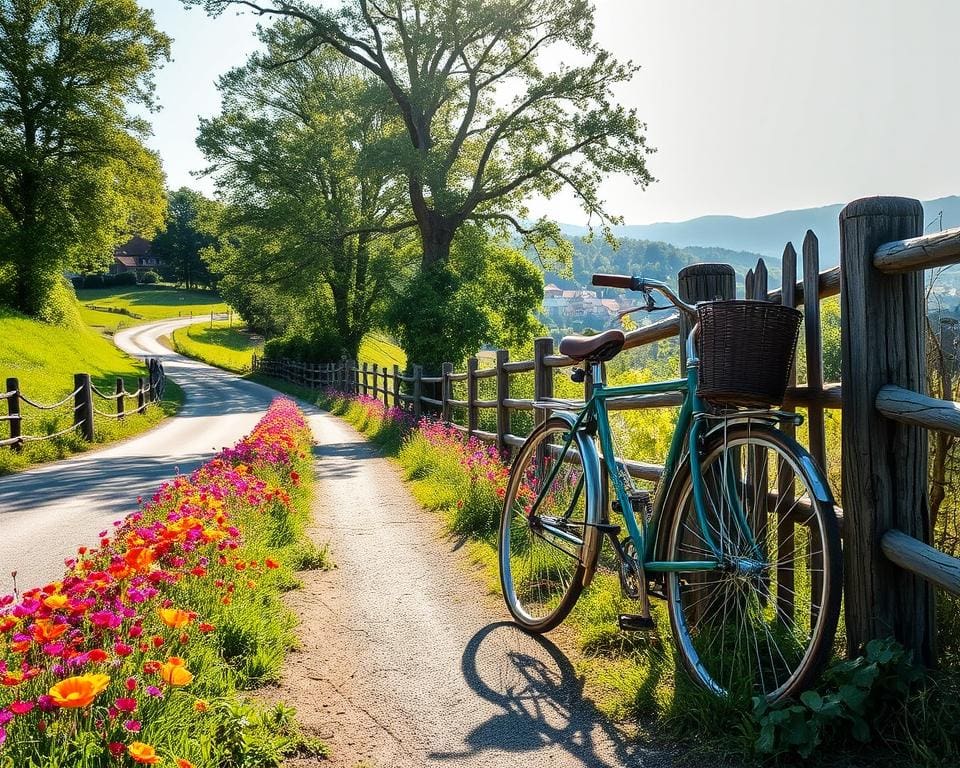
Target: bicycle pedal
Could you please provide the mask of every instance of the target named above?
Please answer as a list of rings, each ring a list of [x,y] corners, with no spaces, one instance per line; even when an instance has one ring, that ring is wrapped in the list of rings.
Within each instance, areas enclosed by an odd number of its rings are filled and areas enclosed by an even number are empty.
[[[654,630],[656,626],[652,617],[639,615],[621,614],[618,618],[620,630],[626,632],[637,632]]]

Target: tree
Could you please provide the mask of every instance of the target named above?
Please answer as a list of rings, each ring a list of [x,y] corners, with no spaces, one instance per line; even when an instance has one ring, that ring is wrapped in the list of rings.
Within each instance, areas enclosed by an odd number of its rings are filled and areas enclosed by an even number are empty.
[[[230,277],[229,286],[261,295],[264,283],[303,298],[310,311],[303,317],[288,317],[290,326],[306,323],[308,333],[328,324],[337,330],[344,352],[355,358],[364,334],[377,324],[384,295],[394,274],[397,250],[390,233],[405,202],[403,190],[381,160],[383,146],[400,127],[386,109],[381,86],[361,68],[329,50],[314,50],[280,68],[268,65],[302,35],[301,24],[288,21],[260,31],[265,50],[220,79],[223,114],[202,122],[197,145],[204,151],[228,207],[220,224],[233,247],[221,253],[217,268]]]
[[[203,250],[214,245],[214,237],[201,230],[198,220],[206,207],[215,204],[196,191],[185,187],[169,193],[165,228],[158,234],[153,243],[153,251],[164,260],[167,266],[168,277],[183,285],[189,290],[201,285],[210,287],[212,279],[209,269],[202,257]]]
[[[106,267],[113,247],[134,231],[148,235],[161,223],[165,204],[159,158],[142,145],[149,126],[129,113],[131,105],[153,106],[153,70],[169,56],[169,39],[155,28],[151,12],[139,8],[135,0],[0,0],[0,276],[5,277],[4,298],[21,310],[33,315],[41,312],[57,273],[70,266],[86,269]]]
[[[598,191],[605,173],[626,173],[642,188],[652,180],[644,162],[648,150],[636,112],[614,103],[611,89],[633,76],[635,66],[618,61],[593,39],[593,5],[587,0],[346,0],[322,6],[307,0],[183,0],[189,5],[202,5],[214,15],[232,6],[267,15],[298,19],[304,30],[274,66],[297,61],[312,50],[330,49],[367,70],[382,83],[405,128],[393,156],[405,177],[412,217],[403,223],[419,231],[422,276],[415,284],[421,299],[426,285],[445,286],[453,241],[464,225],[476,222],[516,233],[545,256],[568,262],[571,250],[555,223],[542,219],[530,225],[525,200],[532,195],[549,197],[565,188],[572,190],[589,216],[604,225],[619,220],[608,211]],[[542,66],[546,54],[571,55],[579,63]],[[408,296],[402,304],[418,310]]]

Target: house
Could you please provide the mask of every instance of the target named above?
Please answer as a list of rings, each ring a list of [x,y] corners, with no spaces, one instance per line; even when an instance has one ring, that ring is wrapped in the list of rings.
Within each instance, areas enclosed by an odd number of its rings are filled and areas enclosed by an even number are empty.
[[[127,272],[134,272],[139,276],[148,271],[158,271],[163,265],[163,261],[156,255],[152,253],[152,243],[142,237],[134,236],[125,244],[114,251],[114,263],[110,270],[111,274],[119,274]]]
[[[581,321],[585,318],[605,321],[615,316],[620,308],[619,303],[613,299],[600,299],[596,291],[581,289],[562,289],[553,284],[544,287],[543,312],[547,317],[557,322]]]

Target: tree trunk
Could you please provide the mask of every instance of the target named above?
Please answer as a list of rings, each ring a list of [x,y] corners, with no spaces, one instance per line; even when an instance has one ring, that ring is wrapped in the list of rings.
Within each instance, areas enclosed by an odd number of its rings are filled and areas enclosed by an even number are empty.
[[[420,232],[423,250],[421,268],[426,269],[437,264],[444,264],[449,261],[451,246],[455,231],[455,227],[446,219],[434,211],[429,211],[426,217],[420,221]]]

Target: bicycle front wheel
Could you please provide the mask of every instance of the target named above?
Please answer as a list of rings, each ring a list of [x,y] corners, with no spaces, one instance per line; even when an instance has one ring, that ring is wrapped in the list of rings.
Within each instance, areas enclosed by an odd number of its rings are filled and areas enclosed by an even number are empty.
[[[576,433],[570,439],[571,423],[563,417],[554,416],[536,428],[521,447],[514,461],[505,496],[499,535],[499,562],[502,591],[509,611],[518,624],[531,632],[546,632],[560,624],[573,607],[596,564],[599,547],[595,525],[599,522],[599,462],[595,448],[586,436]]]
[[[823,478],[808,454],[794,441],[774,428],[746,423],[733,425],[709,439],[701,454],[705,520],[698,519],[688,463],[678,479],[675,512],[670,525],[667,556],[672,561],[709,561],[719,553],[720,569],[706,572],[671,572],[667,580],[668,607],[675,640],[686,669],[696,682],[717,694],[748,697],[760,695],[772,702],[797,695],[812,685],[831,652],[841,601],[842,555],[835,511]]]

